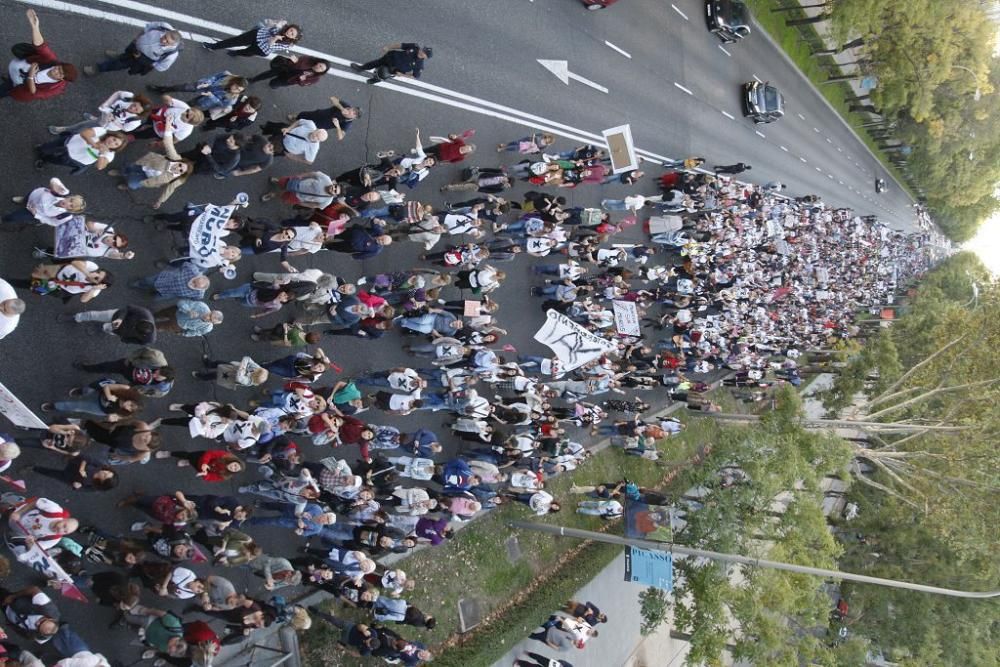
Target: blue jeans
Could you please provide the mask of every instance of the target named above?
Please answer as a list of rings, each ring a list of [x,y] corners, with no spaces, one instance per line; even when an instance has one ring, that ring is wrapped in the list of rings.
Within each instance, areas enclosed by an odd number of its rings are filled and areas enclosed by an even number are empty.
[[[75,400],[59,401],[54,403],[55,409],[62,412],[74,412],[103,417],[107,414],[101,405],[100,396],[97,391],[92,388],[88,387],[84,389],[84,395]]]
[[[380,375],[371,374],[358,377],[354,380],[356,384],[360,384],[384,388],[391,388],[388,378]]]
[[[367,218],[382,218],[390,216],[390,207],[388,206],[378,208],[369,208],[361,212],[360,213],[360,217]]]
[[[624,200],[614,199],[604,199],[601,203],[601,207],[606,210],[613,211],[624,211],[628,210]]]
[[[546,360],[547,357],[531,355],[526,355],[522,356],[519,356],[519,365],[527,369],[536,368],[540,368],[542,363]]]
[[[247,300],[251,293],[252,289],[252,284],[246,283],[237,287],[222,291],[217,293],[218,299],[232,299],[241,300],[248,305]]]
[[[455,401],[451,395],[447,393],[428,392],[421,395],[421,399],[424,403],[419,409],[430,410],[434,411],[451,408],[455,408]]]
[[[142,187],[142,182],[146,180],[147,177],[145,172],[141,166],[134,164],[126,166],[122,173],[125,179],[128,187],[133,190],[138,189]]]
[[[540,275],[559,276],[560,264],[540,264],[532,267],[533,272]]]
[[[299,376],[294,366],[296,359],[296,355],[288,355],[288,356],[269,362],[262,364],[262,367],[272,373],[285,378],[293,378]]]

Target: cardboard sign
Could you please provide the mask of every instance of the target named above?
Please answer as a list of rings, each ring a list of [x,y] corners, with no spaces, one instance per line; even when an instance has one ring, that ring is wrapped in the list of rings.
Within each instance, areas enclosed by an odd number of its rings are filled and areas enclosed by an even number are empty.
[[[618,333],[627,336],[641,337],[642,335],[636,304],[633,302],[616,300],[612,302],[616,329]]]
[[[469,317],[475,317],[480,315],[480,302],[475,300],[465,300],[464,303],[464,316]]]
[[[19,400],[15,395],[2,384],[0,384],[0,414],[2,414],[11,422],[19,427],[35,429],[48,429],[48,426]]]
[[[637,169],[639,165],[639,159],[636,153],[631,133],[630,126],[628,124],[603,130],[602,134],[608,146],[609,154],[612,165],[612,174],[618,174],[627,172]]]

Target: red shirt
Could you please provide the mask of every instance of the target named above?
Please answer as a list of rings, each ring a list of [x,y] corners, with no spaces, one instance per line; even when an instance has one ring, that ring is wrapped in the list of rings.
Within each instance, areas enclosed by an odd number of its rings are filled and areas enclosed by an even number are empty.
[[[9,96],[20,102],[26,102],[50,98],[63,93],[69,81],[63,80],[54,83],[36,84],[35,93],[31,93],[27,85],[23,83],[13,88]],[[24,60],[30,63],[39,65],[39,69],[45,69],[60,62],[57,56],[45,42],[42,45],[35,47],[35,53]]]
[[[452,140],[437,145],[437,153],[439,161],[444,162],[457,163],[463,161],[467,155],[461,153],[460,149],[467,144],[460,138]]]
[[[210,450],[203,453],[198,462],[198,470],[200,473],[202,466],[208,466],[208,472],[201,478],[207,482],[215,482],[227,480],[228,471],[226,469],[227,462],[220,460],[228,454],[225,450]]]

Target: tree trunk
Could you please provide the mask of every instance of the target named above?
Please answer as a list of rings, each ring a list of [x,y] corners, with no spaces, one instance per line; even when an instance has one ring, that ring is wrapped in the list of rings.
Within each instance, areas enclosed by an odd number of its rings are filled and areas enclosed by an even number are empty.
[[[830,15],[823,13],[815,16],[789,20],[785,21],[786,26],[792,27],[793,26],[803,25],[820,23],[829,19]]]

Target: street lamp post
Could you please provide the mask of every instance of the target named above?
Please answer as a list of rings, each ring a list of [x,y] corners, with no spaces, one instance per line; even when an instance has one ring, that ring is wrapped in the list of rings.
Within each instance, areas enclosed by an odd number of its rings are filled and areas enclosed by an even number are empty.
[[[971,69],[965,66],[961,65],[951,65],[952,69],[960,69],[967,72],[973,76],[977,84],[974,94],[974,100],[978,102],[981,98],[981,89],[978,84],[979,78],[977,74]]]
[[[677,544],[630,538],[545,524],[528,522],[512,522],[511,527],[550,533],[555,535],[622,545],[706,558],[714,561],[740,564],[817,576],[827,579],[837,579],[961,598],[978,599],[1000,597],[1000,591],[975,592],[957,590],[820,568],[797,565],[733,554],[728,554],[683,546]]]

